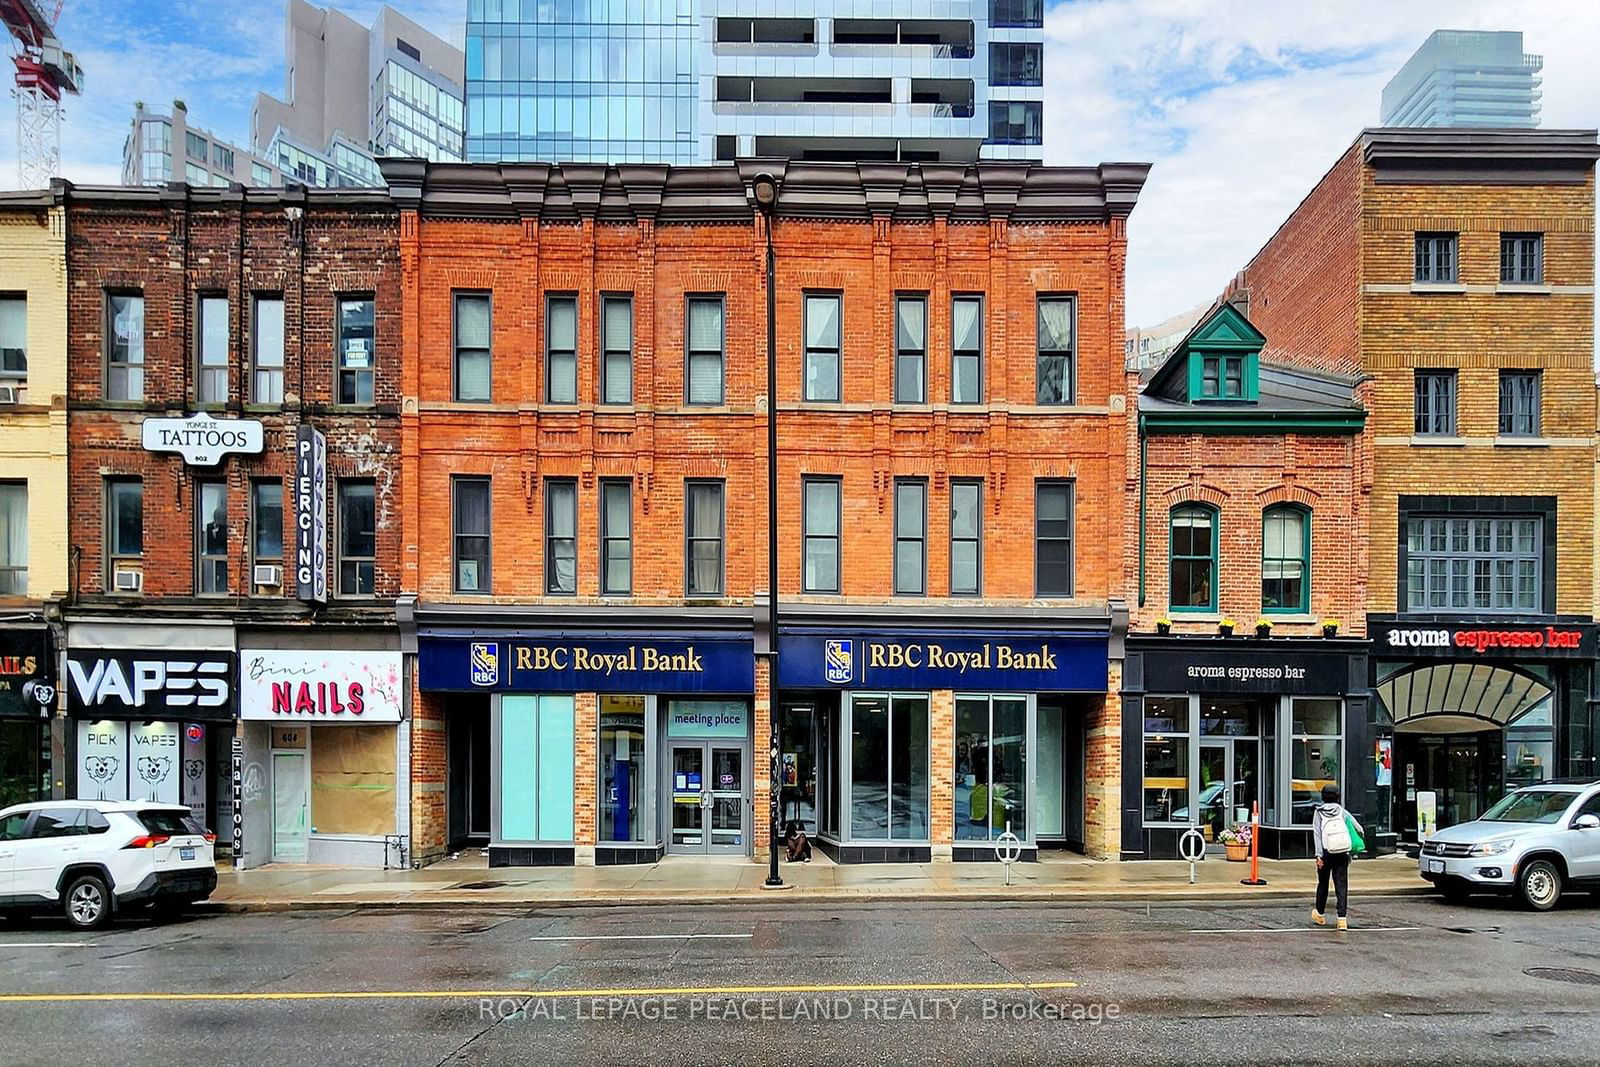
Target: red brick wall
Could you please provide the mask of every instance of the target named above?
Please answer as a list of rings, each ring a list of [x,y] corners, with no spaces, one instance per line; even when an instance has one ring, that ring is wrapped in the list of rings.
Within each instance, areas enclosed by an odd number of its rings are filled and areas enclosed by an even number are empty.
[[[250,480],[276,478],[284,483],[284,553],[293,554],[293,442],[297,423],[309,420],[328,436],[331,502],[336,477],[373,479],[377,500],[377,596],[392,597],[398,589],[400,546],[398,435],[400,294],[395,215],[391,211],[315,204],[303,208],[304,247],[281,202],[254,202],[244,210],[213,200],[186,209],[184,197],[154,200],[138,193],[122,201],[83,198],[69,201],[69,451],[74,590],[83,598],[104,594],[103,479],[109,475],[138,475],[144,478],[144,600],[194,595],[194,478],[224,478],[228,484],[230,593],[248,596]],[[144,452],[140,442],[141,422],[151,416],[182,417],[194,411],[194,308],[201,293],[227,293],[231,330],[228,404],[217,416],[259,418],[264,422],[265,448],[260,456],[232,455],[216,468],[191,468],[177,454]],[[332,405],[335,302],[338,294],[359,292],[375,296],[375,406],[362,411]],[[106,403],[103,388],[106,289],[139,290],[145,298],[144,400],[132,403]],[[281,293],[285,303],[285,403],[267,408],[247,404],[254,293]],[[294,596],[292,574],[286,573],[282,596]]]
[[[1262,520],[1265,509],[1277,503],[1298,503],[1311,510],[1311,566],[1309,619],[1276,618],[1273,633],[1281,637],[1319,633],[1322,618],[1337,618],[1343,634],[1364,634],[1367,569],[1364,500],[1356,474],[1360,437],[1291,435],[1224,438],[1196,435],[1149,437],[1147,458],[1145,603],[1133,609],[1130,630],[1153,633],[1156,618],[1170,616],[1176,632],[1215,632],[1217,615],[1233,617],[1242,632],[1249,632],[1262,612]],[[1218,612],[1207,613],[1204,621],[1189,621],[1169,609],[1169,512],[1187,502],[1206,503],[1218,508]],[[1136,574],[1137,558],[1130,552],[1130,569]]]
[[[416,420],[407,420],[407,459],[417,470],[407,508],[419,533],[404,585],[430,601],[452,596],[449,476],[482,473],[494,476],[493,594],[523,602],[543,591],[543,483],[550,477],[580,478],[579,596],[598,597],[598,480],[631,477],[634,488],[634,598],[659,601],[683,598],[683,480],[725,478],[728,488],[727,595],[746,602],[764,583],[765,332],[759,235],[749,226],[563,226],[411,221],[418,238],[406,251],[408,287],[416,303]],[[782,565],[784,592],[800,588],[800,478],[806,473],[844,477],[843,596],[877,600],[890,596],[894,477],[923,477],[929,480],[929,595],[948,593],[948,478],[985,479],[985,596],[1007,600],[1033,596],[1033,480],[1074,478],[1079,512],[1077,596],[1099,601],[1114,593],[1120,570],[1120,530],[1100,517],[1120,514],[1123,469],[1120,359],[1123,235],[1106,226],[1002,226],[781,222],[777,225]],[[1036,293],[1078,293],[1079,405],[1064,411],[1034,406]],[[683,404],[685,293],[726,293],[726,404],[709,410]],[[838,405],[801,404],[803,292],[810,288],[844,291],[843,401]],[[465,289],[493,290],[493,403],[452,404],[451,292]],[[635,294],[635,404],[597,409],[598,295],[609,291]],[[949,407],[950,292],[985,293],[987,405],[969,409]],[[892,405],[893,295],[903,290],[929,293],[929,404]],[[579,405],[567,409],[543,404],[544,294],[575,291],[580,298]]]
[[[574,598],[544,598],[543,483],[550,476],[579,479],[578,601],[598,599],[598,481],[627,477],[633,484],[633,602],[683,602],[685,478],[724,478],[727,486],[726,601],[746,604],[766,586],[766,486],[764,237],[758,226],[434,221],[406,213],[401,222],[406,331],[404,421],[404,510],[410,538],[402,585],[426,601],[465,599],[452,594],[451,474],[493,476],[492,595],[497,601],[571,604]],[[801,478],[808,473],[843,477],[842,598],[867,605],[892,599],[893,482],[898,476],[928,479],[928,597],[949,593],[949,479],[984,479],[983,603],[1013,607],[1034,602],[1034,480],[1071,478],[1076,485],[1075,597],[1056,602],[1100,605],[1121,593],[1126,421],[1122,361],[1125,225],[1034,225],[783,221],[776,224],[781,586],[792,604],[801,587]],[[1035,405],[1036,298],[1039,293],[1077,293],[1077,404],[1066,409]],[[470,405],[452,402],[452,291],[493,290],[493,402]],[[685,294],[725,293],[726,403],[714,409],[684,404]],[[808,289],[843,292],[842,402],[802,403],[803,295]],[[597,407],[599,296],[606,293],[634,294],[634,403],[624,408]],[[544,296],[554,291],[579,295],[579,404],[565,409],[544,404]],[[950,294],[985,294],[985,404],[969,408],[950,406]],[[893,404],[894,294],[909,291],[928,295],[928,404]],[[442,746],[415,746],[412,776],[430,792],[415,799],[418,856],[443,848]],[[1114,809],[1119,706],[1109,699],[1090,715],[1100,746],[1094,766]],[[1116,817],[1096,809],[1094,853],[1115,853]],[[765,842],[765,760],[755,761],[756,848]],[[758,664],[754,736],[765,737],[768,694],[765,665]],[[418,722],[443,715],[445,701],[421,698]]]
[[[1248,318],[1268,339],[1262,358],[1340,373],[1358,373],[1363,365],[1360,348],[1361,187],[1362,169],[1359,143],[1346,151],[1230,285],[1227,296],[1248,290]]]

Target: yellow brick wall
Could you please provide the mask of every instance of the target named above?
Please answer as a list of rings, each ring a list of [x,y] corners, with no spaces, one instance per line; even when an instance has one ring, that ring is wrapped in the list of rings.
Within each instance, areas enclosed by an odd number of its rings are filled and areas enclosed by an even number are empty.
[[[1588,615],[1593,611],[1596,393],[1593,371],[1595,183],[1551,185],[1378,184],[1368,170],[1363,185],[1361,325],[1370,439],[1374,452],[1369,611],[1397,610],[1398,498],[1403,495],[1553,495],[1560,500],[1556,612]],[[1459,445],[1418,444],[1413,441],[1413,371],[1432,367],[1457,367]],[[1532,446],[1498,443],[1498,376],[1501,368],[1542,371],[1541,445]],[[1414,234],[1419,231],[1458,232],[1459,285],[1467,292],[1415,293],[1408,291],[1412,277]],[[1544,281],[1552,293],[1497,293],[1501,232],[1544,233]]]
[[[40,601],[62,597],[68,591],[66,416],[66,293],[64,215],[60,206],[27,210],[0,210],[0,294],[24,293],[27,300],[27,382],[22,404],[0,407],[0,480],[28,482],[28,600]]]

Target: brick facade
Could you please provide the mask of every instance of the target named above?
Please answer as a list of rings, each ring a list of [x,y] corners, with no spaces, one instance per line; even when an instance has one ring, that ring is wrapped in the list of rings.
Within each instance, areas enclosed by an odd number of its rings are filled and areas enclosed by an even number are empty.
[[[759,614],[767,585],[765,223],[748,205],[674,215],[638,192],[666,171],[569,167],[550,171],[543,208],[508,175],[512,211],[485,197],[475,209],[464,189],[484,180],[463,169],[447,192],[442,170],[389,177],[400,205],[405,306],[404,514],[410,530],[402,586],[427,610],[482,605],[485,624],[499,612],[569,613],[568,626],[583,627],[584,613],[633,606],[692,614],[707,609]],[[781,214],[771,228],[776,260],[780,575],[785,611],[918,606],[1004,613],[1045,608],[1108,620],[1122,582],[1122,511],[1127,424],[1121,367],[1126,213],[1064,222],[917,208],[897,215],[894,191],[874,208]],[[726,485],[725,581],[722,596],[690,599],[685,584],[685,481],[712,478]],[[461,474],[492,479],[491,580],[485,593],[460,593],[454,583],[450,479]],[[840,592],[802,594],[802,478],[830,476],[841,480]],[[1035,482],[1071,481],[1076,512],[1071,596],[1039,599],[1035,584]],[[686,299],[713,293],[724,302],[725,396],[719,405],[686,403]],[[1075,397],[1065,406],[1037,403],[1038,296],[1070,293],[1075,299]],[[812,291],[842,294],[840,401],[804,401],[804,296]],[[454,293],[490,293],[492,312],[491,398],[471,404],[455,400]],[[950,596],[950,481],[958,477],[983,481],[983,568],[980,598]],[[894,484],[901,477],[927,481],[926,596],[893,596]],[[632,485],[632,596],[600,595],[599,487],[610,479]],[[573,479],[578,487],[576,595],[547,596],[545,508],[551,478]],[[951,391],[951,294],[983,295],[983,402],[954,405]],[[600,404],[601,299],[619,293],[633,299],[632,403]],[[926,403],[894,401],[896,294],[927,295]],[[554,294],[578,298],[577,403],[547,400],[547,300]],[[953,690],[932,692],[933,845],[951,845]],[[753,700],[755,848],[767,847],[769,665],[759,659]],[[577,848],[595,844],[593,694],[579,694]],[[446,843],[422,829],[443,824],[432,787],[445,775],[437,748],[415,747],[412,774],[431,791],[418,797],[418,856],[437,854]],[[1084,703],[1089,735],[1116,739],[1118,704],[1091,696]],[[423,691],[416,702],[420,732],[436,732],[456,698]],[[1093,761],[1115,794],[1116,760],[1102,750]],[[1115,852],[1114,839],[1096,837],[1091,852]],[[957,167],[926,180],[961,181]]]
[[[398,592],[401,539],[398,447],[399,284],[394,215],[381,201],[345,204],[231,193],[199,196],[178,191],[80,194],[69,198],[69,432],[74,602],[139,606],[182,603],[220,612],[294,608],[292,582],[277,590],[250,588],[250,484],[259,479],[277,479],[284,487],[284,550],[293,551],[293,441],[297,425],[310,421],[328,436],[330,501],[339,478],[371,479],[375,486],[377,541],[375,595],[380,603]],[[219,417],[261,419],[266,443],[260,455],[232,455],[216,468],[191,468],[175,453],[144,451],[140,427],[146,417],[181,417],[196,410],[195,304],[200,295],[226,295],[229,310],[228,401],[211,412]],[[375,403],[361,410],[334,404],[334,322],[336,298],[349,292],[375,295]],[[131,597],[108,590],[104,534],[106,477],[139,476],[144,484],[143,594]],[[114,402],[105,396],[107,292],[142,293],[145,314],[143,400]],[[225,596],[197,597],[194,485],[201,478],[227,482],[228,586]],[[284,398],[282,404],[255,404],[248,391],[254,295],[281,295],[284,302]],[[338,525],[330,515],[330,554]]]

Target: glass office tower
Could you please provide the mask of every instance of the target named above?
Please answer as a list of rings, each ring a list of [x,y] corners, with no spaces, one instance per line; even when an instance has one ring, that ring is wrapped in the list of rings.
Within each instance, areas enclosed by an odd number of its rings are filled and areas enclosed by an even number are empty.
[[[634,161],[678,163],[697,162],[698,0],[469,0],[467,30],[467,155],[470,160]]]
[[[824,159],[970,160],[980,158],[1042,159],[1043,0],[576,0],[469,0],[466,57],[468,158],[687,163],[755,156]]]

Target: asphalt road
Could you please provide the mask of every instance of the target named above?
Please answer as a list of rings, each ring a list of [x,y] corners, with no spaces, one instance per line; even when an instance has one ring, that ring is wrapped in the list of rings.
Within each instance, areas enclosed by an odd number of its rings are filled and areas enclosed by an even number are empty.
[[[0,1063],[288,1064],[727,1063],[1295,1062],[1592,1063],[1600,1041],[1600,985],[1529,975],[1529,968],[1561,968],[1600,978],[1600,907],[1582,897],[1545,916],[1488,900],[1459,907],[1424,898],[1358,899],[1349,934],[1308,928],[1306,907],[1284,903],[1205,905],[786,904],[434,911],[380,909],[199,916],[163,926],[133,919],[85,937],[44,919],[0,928]]]

